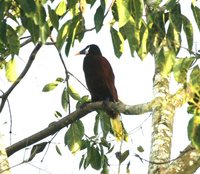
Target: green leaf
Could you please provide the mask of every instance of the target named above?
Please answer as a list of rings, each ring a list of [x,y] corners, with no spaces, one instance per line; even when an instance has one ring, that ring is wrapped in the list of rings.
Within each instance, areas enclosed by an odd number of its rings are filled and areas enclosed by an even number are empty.
[[[84,134],[84,128],[83,123],[79,120],[77,120],[77,121],[71,124],[65,135],[64,139],[65,145],[67,145],[70,151],[74,154],[81,149],[81,142],[82,142],[81,140]]]
[[[68,97],[69,99],[67,88],[65,87],[62,93],[61,99],[61,103],[64,110],[67,111],[68,105],[69,104]]]
[[[109,174],[109,169],[107,164],[105,163],[104,162],[103,168],[101,172],[101,174]]]
[[[168,44],[169,42],[171,47],[172,47],[176,54],[179,52],[181,44],[181,37],[180,32],[176,32],[178,31],[173,27],[171,23],[170,22],[169,27],[167,32]]]
[[[75,100],[80,100],[81,98],[79,94],[77,92],[72,86],[68,86],[67,89],[67,91],[71,97]]]
[[[200,116],[195,116],[189,121],[188,128],[188,137],[190,141],[191,141],[193,146],[195,146],[199,151],[200,149],[200,137],[199,139],[200,135]]]
[[[98,115],[100,118],[100,125],[103,132],[103,137],[106,138],[107,134],[110,132],[111,128],[110,117],[105,113],[107,112],[102,111],[98,111]]]
[[[190,114],[193,114],[195,116],[200,116],[200,89],[199,87],[198,91],[196,91],[192,88],[191,88],[193,93],[192,94],[192,95],[189,101],[188,102],[189,106],[188,104],[187,112]]]
[[[19,4],[21,5],[21,10],[22,8],[24,12],[27,17],[34,17],[34,16],[36,12],[36,5],[34,0],[19,0]]]
[[[147,41],[148,45],[147,44],[149,52],[150,53],[153,55],[155,55],[156,54],[158,49],[161,44],[163,38],[160,38],[160,37],[157,31],[156,25],[151,22],[148,24],[149,31],[148,42]]]
[[[52,7],[48,6],[49,17],[52,24],[55,29],[58,30],[59,26],[59,18],[55,11],[50,8]]]
[[[57,5],[59,6],[57,6],[55,11],[58,16],[61,16],[65,14],[67,10],[67,7],[66,2],[67,1],[63,0]]]
[[[115,153],[116,157],[119,161],[120,163],[124,162],[129,155],[129,150],[127,150],[121,154],[121,152],[117,152]]]
[[[57,118],[61,118],[62,116],[62,114],[60,112],[56,111],[55,110],[54,116]]]
[[[81,22],[82,18],[82,16],[80,15],[76,15],[78,16],[73,17],[72,22],[70,24],[69,28],[69,32],[67,40],[67,43],[65,48],[65,52],[66,56],[68,56],[71,46],[75,45],[74,44],[75,38],[77,31],[80,32],[77,30],[80,22]]]
[[[91,160],[92,154],[92,150],[90,146],[88,146],[87,149],[87,156],[84,162],[84,169],[86,169],[89,165]]]
[[[101,6],[101,7],[105,13],[106,4],[107,2],[106,3],[107,0],[100,0]]]
[[[95,118],[95,122],[93,130],[94,131],[94,135],[96,135],[97,137],[99,128],[100,117],[98,113]]]
[[[176,59],[175,62],[173,69],[174,75],[175,80],[179,83],[183,83],[182,84],[187,82],[187,75],[188,71],[195,59],[196,58],[178,58],[180,59]]]
[[[92,169],[93,167],[96,171],[97,170],[101,169],[101,156],[99,152],[99,150],[96,146],[96,149],[93,145],[91,148],[91,154],[92,154],[90,162]]]
[[[44,92],[48,92],[51,91],[57,87],[59,83],[56,81],[48,84],[47,84],[44,86],[42,91]]]
[[[112,15],[114,19],[114,21],[119,21],[119,17],[116,3],[115,2],[112,6]]]
[[[40,38],[42,43],[44,44],[49,36],[50,34],[50,29],[47,22],[42,26],[40,26]]]
[[[90,145],[90,140],[86,140],[82,139],[81,148],[81,150],[83,150],[89,147]]]
[[[28,160],[29,161],[31,161],[37,154],[42,152],[48,143],[47,142],[43,142],[38,144],[37,144],[32,147],[30,156]]]
[[[177,1],[175,0],[172,0],[168,1],[165,5],[167,10],[172,10],[177,3]]]
[[[143,36],[141,42],[141,44],[137,53],[138,53],[138,57],[139,56],[141,60],[145,60],[143,59],[147,56],[148,52],[148,47],[147,47],[149,32],[148,27],[145,27],[145,32],[144,30]]]
[[[8,62],[7,61],[5,65],[6,77],[9,82],[15,82],[17,79],[17,72],[16,68],[17,70],[16,61],[13,57],[13,59],[10,59]]]
[[[118,14],[119,20],[119,28],[123,26],[128,22],[131,15],[129,11],[128,5],[129,7],[129,1],[121,0],[116,0]]]
[[[38,2],[40,1],[36,1],[36,5],[37,9],[36,7],[36,13],[33,19],[36,25],[43,26],[46,22],[46,13],[45,8]]]
[[[181,32],[182,20],[182,16],[181,11],[180,4],[177,3],[174,7],[169,14],[169,18],[171,23],[172,23],[173,28],[175,28],[177,32]]]
[[[109,174],[109,170],[108,166],[109,168],[108,159],[106,155],[102,155],[104,156],[103,167],[103,171],[102,169],[101,174]]]
[[[39,2],[43,5],[47,3],[48,0],[40,0]]]
[[[139,47],[140,39],[139,31],[136,26],[135,20],[134,20],[131,16],[129,20],[122,28],[121,26],[120,31],[123,36],[123,38],[127,38],[128,40],[130,51],[132,56],[134,56],[134,51]]]
[[[153,10],[157,11],[160,7],[159,6],[162,1],[163,0],[156,0],[150,1],[152,0],[147,0],[146,3],[148,7],[148,8],[152,9],[153,12]]]
[[[98,33],[101,28],[103,24],[104,16],[104,11],[101,6],[101,4],[97,9],[95,14],[94,17],[95,28],[97,33]]]
[[[140,19],[141,20],[143,13],[143,0],[135,0],[133,1],[135,9],[134,7],[134,9],[136,22],[139,23]]]
[[[77,25],[77,32],[75,36],[75,40],[76,39],[80,42],[81,42],[84,36],[85,32],[84,31],[86,30],[85,26],[85,22],[84,18],[82,18]]]
[[[27,28],[31,35],[31,38],[34,44],[36,44],[39,38],[39,26],[35,24],[32,18],[28,18],[23,14],[25,13],[21,12],[21,17],[22,23],[25,28]]]
[[[170,73],[173,67],[175,58],[175,54],[174,51],[169,49],[170,48],[165,47],[163,48],[162,48],[156,58],[156,62],[158,66],[161,71],[162,72],[160,72],[163,77],[167,77]]]
[[[140,153],[144,152],[144,149],[141,145],[137,147],[137,149]]]
[[[19,25],[19,26],[16,27],[16,31],[17,31],[19,37],[23,35],[25,33],[26,29],[27,28],[23,28],[25,27]]]
[[[87,102],[91,102],[91,101],[88,95],[84,95],[86,96],[81,97],[80,101],[79,99],[76,105],[76,108],[79,108],[83,106],[83,105],[89,103]]]
[[[6,43],[7,42],[7,38],[5,32],[6,34],[7,26],[6,20],[2,20],[1,22],[0,29],[0,43],[3,42],[1,43]]]
[[[79,165],[79,170],[80,170],[82,166],[85,159],[85,155],[82,155]]]
[[[71,20],[68,21],[62,25],[61,29],[58,31],[58,33],[56,41],[56,46],[59,51],[60,51],[63,46],[63,45],[65,42],[68,35],[69,29],[69,25],[71,22]]]
[[[166,13],[165,15],[162,11],[160,12],[154,12],[149,15],[149,19],[152,26],[153,23],[152,29],[153,27],[153,33],[157,33],[159,36],[160,40],[164,40],[163,39],[165,36],[165,21],[167,17]],[[146,30],[146,25],[145,28]]]
[[[57,79],[56,77],[56,81],[60,82],[64,82],[64,79],[62,77],[58,77]]]
[[[86,95],[82,96],[80,101],[83,103],[86,103],[91,101],[89,97],[89,95]]]
[[[110,31],[112,40],[114,48],[115,55],[119,58],[122,54],[124,50],[124,41],[123,37],[120,32],[119,32],[112,27],[111,26]]]
[[[79,15],[77,14],[81,12],[80,11],[81,6],[80,8],[80,3],[77,2],[79,1],[68,1],[68,5],[67,3],[69,10],[70,8],[70,14],[73,16]]]
[[[4,13],[6,5],[7,2],[5,0],[1,0],[0,3],[0,19],[1,23],[4,17]]]
[[[188,139],[191,141],[192,140],[192,136],[194,124],[193,125],[194,121],[194,117],[193,117],[189,120],[187,130],[188,135]]]
[[[56,144],[55,148],[56,146],[56,151],[61,157],[62,155],[62,154],[58,146]]]
[[[6,33],[8,45],[10,52],[12,55],[17,54],[18,54],[20,48],[20,44],[19,39],[17,33],[11,26],[7,25],[7,31]]]
[[[126,160],[126,159],[129,155],[129,150],[127,150],[121,155],[120,162],[121,163]]]
[[[200,69],[198,65],[196,65],[193,69],[190,75],[190,83],[192,84],[192,88],[194,91],[194,93],[199,93],[200,89]]]
[[[192,51],[193,43],[193,27],[190,21],[186,16],[182,15],[183,29],[185,33],[187,40],[189,51]]]
[[[114,150],[114,146],[115,145],[111,146],[108,150],[107,154],[112,152]]]
[[[195,7],[192,3],[191,8],[193,12],[194,17],[199,30],[200,30],[200,10],[196,5]]]
[[[95,4],[96,0],[86,0],[88,5],[89,4],[90,4],[90,8],[93,8],[91,7]]]

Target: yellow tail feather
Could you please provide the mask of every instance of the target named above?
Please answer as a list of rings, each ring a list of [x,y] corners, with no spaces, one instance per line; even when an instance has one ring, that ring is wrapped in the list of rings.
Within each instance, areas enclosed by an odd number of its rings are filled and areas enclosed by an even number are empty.
[[[123,140],[128,141],[128,136],[126,132],[127,131],[125,131],[120,118],[120,117],[119,113],[116,118],[113,119],[113,118],[110,119],[112,128],[117,141],[121,141]]]

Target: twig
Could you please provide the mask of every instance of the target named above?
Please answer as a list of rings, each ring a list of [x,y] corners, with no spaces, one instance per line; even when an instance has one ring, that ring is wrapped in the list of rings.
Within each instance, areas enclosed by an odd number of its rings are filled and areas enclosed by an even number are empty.
[[[75,76],[70,72],[67,72],[76,80],[87,90],[89,89]]]
[[[35,47],[31,54],[27,63],[24,69],[17,79],[7,91],[1,96],[0,95],[0,99],[1,97],[2,99],[0,106],[0,112],[1,112],[9,95],[18,84],[23,78],[26,74],[30,68],[34,60],[37,53],[41,47],[43,45],[40,43],[38,43]]]
[[[112,0],[112,1],[107,11],[104,16],[104,20],[105,19],[109,12],[115,2],[115,0]]]
[[[136,154],[133,156],[137,157],[142,161],[143,161],[153,164],[160,165],[167,164],[173,162],[177,160],[187,153],[189,153],[191,151],[195,150],[195,148],[189,145],[184,151],[180,152],[180,155],[175,158],[168,161],[160,162],[151,161],[141,157],[140,155]]]
[[[9,130],[10,138],[10,144],[12,144],[11,138],[12,132],[12,113],[9,101],[7,98],[8,107],[9,111],[10,115],[9,113],[10,117],[10,132]]]
[[[65,71],[65,76],[66,74],[65,80],[68,88],[69,84],[69,79],[68,81],[69,77],[69,73],[66,66],[63,58],[61,53],[58,49],[52,37],[50,37],[50,38],[56,49],[58,53],[63,66]],[[70,110],[71,106],[70,101],[69,94],[67,94],[67,98],[69,107],[68,106],[69,110],[69,115],[71,112],[71,108]]]

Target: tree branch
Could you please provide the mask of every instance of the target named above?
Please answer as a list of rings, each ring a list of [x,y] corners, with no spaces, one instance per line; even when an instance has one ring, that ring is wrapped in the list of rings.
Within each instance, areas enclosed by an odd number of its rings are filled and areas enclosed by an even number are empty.
[[[43,45],[40,43],[38,43],[35,47],[31,54],[27,63],[24,69],[17,79],[5,93],[4,92],[2,96],[0,96],[1,99],[2,97],[2,99],[0,106],[0,112],[1,112],[8,97],[13,90],[23,78],[26,74],[31,66],[34,60],[37,53],[41,47]]]
[[[195,173],[195,171],[199,168],[200,164],[200,152],[190,145],[188,145],[181,153],[176,159],[177,160],[172,161],[166,170],[163,171],[163,174],[191,174]]]
[[[54,134],[58,131],[67,126],[71,124],[75,121],[83,117],[89,113],[96,110],[101,109],[110,109],[118,111],[118,112],[130,115],[137,115],[152,111],[152,102],[137,105],[129,106],[131,105],[126,105],[120,102],[117,103],[109,102],[105,104],[104,102],[93,102],[95,103],[90,103],[85,106],[82,108],[78,109],[60,120],[55,122],[50,123],[48,127],[14,144],[6,148],[7,155],[10,156],[14,153],[22,149],[39,141],[49,136]]]

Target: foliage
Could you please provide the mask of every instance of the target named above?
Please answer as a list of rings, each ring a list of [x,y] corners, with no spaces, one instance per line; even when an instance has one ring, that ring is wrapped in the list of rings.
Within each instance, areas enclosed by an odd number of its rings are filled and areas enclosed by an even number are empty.
[[[64,50],[67,57],[71,49],[70,48],[74,46],[75,40],[81,42],[85,33],[94,30],[98,33],[104,25],[104,21],[108,13],[112,14],[112,19],[110,22],[110,33],[115,54],[119,59],[125,50],[124,46],[127,40],[132,57],[138,57],[143,61],[149,55],[155,56],[155,64],[159,67],[160,73],[163,77],[167,77],[173,74],[176,81],[186,88],[187,86],[191,86],[191,95],[186,102],[189,102],[188,111],[192,116],[188,126],[188,136],[192,143],[200,150],[200,143],[198,134],[200,125],[199,117],[200,113],[200,74],[199,65],[196,65],[200,57],[198,51],[194,52],[193,45],[193,25],[188,17],[182,14],[180,1],[170,0],[165,3],[159,0],[149,4],[148,1],[138,0],[117,0],[112,2],[104,0],[76,0],[70,1],[62,0],[58,1],[50,0],[0,0],[0,68],[5,70],[5,75],[9,82],[15,82],[17,78],[16,63],[17,56],[23,46],[31,42],[35,44],[41,43],[45,44],[53,34],[55,41],[55,45],[59,53]],[[108,173],[109,162],[107,156],[115,148],[107,140],[108,134],[112,133],[109,120],[104,111],[98,111],[95,119],[94,130],[94,136],[88,137],[84,132],[84,125],[80,120],[72,124],[68,129],[65,135],[64,142],[73,154],[80,150],[87,152],[81,157],[79,168],[83,167],[85,170],[89,165],[96,170],[102,170],[102,173]],[[58,85],[62,86],[61,104],[65,112],[69,110],[70,99],[77,102],[76,106],[79,108],[89,101],[88,96],[80,96],[76,90],[68,83],[68,77],[71,74],[66,74],[66,77],[59,77],[54,81],[44,86],[43,92],[48,92],[56,89]],[[90,10],[90,8],[96,8],[95,14],[93,14],[94,22],[94,28],[88,28],[85,24],[84,12]],[[200,11],[199,7],[195,5],[195,0],[191,4],[191,9],[198,28],[200,31]],[[116,156],[121,164],[129,155],[129,151],[125,151],[124,153],[120,153]],[[183,49],[188,53],[189,57],[179,57],[179,53]],[[186,35],[187,47],[182,48],[183,36]],[[57,110],[54,115],[61,117],[63,116]],[[61,153],[56,145],[57,153]],[[28,38],[31,41],[27,42]]]

